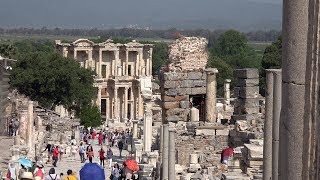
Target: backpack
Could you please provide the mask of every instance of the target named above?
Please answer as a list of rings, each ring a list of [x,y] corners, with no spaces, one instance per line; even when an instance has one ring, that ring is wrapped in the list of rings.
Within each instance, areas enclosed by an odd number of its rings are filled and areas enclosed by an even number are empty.
[[[44,174],[42,169],[39,168],[36,173],[35,176],[39,176],[39,177],[43,178]]]

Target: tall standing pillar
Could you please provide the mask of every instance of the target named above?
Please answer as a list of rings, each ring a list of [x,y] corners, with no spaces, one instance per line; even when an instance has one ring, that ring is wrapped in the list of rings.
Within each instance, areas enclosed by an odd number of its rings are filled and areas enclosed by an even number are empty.
[[[128,119],[128,89],[130,88],[126,87],[124,89],[125,93],[124,91],[124,116],[123,116],[125,121],[129,120]]]
[[[125,67],[125,75],[128,76],[128,64],[129,56],[129,52],[130,51],[126,50],[126,54]]]
[[[133,134],[133,138],[138,138],[138,120],[132,120],[133,125],[132,134]]]
[[[110,118],[110,97],[109,95],[106,99],[106,120],[107,122]]]
[[[98,86],[98,90],[97,95],[96,104],[101,112],[101,91],[102,87]]]
[[[224,93],[225,103],[226,105],[230,105],[230,87],[231,79],[225,79],[224,84]]]
[[[20,135],[20,139],[24,141],[23,142],[22,145],[26,145],[27,136],[28,122],[28,110],[21,110],[19,113],[19,132],[18,134]]]
[[[134,116],[134,100],[133,87],[131,87],[130,90],[130,102],[131,100],[130,109],[130,118],[132,121],[135,117]]]
[[[97,66],[96,69],[98,71],[97,75],[98,73],[98,78],[102,78],[102,57],[103,51],[101,50],[99,50],[99,63],[96,64],[98,64],[98,68]]]
[[[139,85],[138,90],[139,88],[138,93],[138,118],[141,119],[143,118],[143,103],[141,93],[141,88]]]
[[[175,166],[176,155],[175,150],[175,129],[170,129],[169,132],[169,152],[168,159],[169,157],[168,166],[168,170],[169,178],[167,179],[171,180],[175,180],[176,179]]]
[[[263,180],[271,180],[272,178],[272,131],[273,111],[273,74],[272,70],[267,69],[266,72],[266,84],[265,97],[266,101],[265,110],[264,133],[263,162]]]
[[[118,106],[119,108],[118,97],[118,91],[119,87],[115,87],[114,90],[114,117],[116,120],[117,122],[119,119],[119,110]]]
[[[151,100],[147,99],[145,101],[144,110],[145,108],[144,119],[144,126],[143,130],[144,136],[144,152],[151,152],[152,140],[152,107]]]
[[[206,82],[206,121],[211,122],[215,122],[216,120],[216,90],[217,88],[216,75],[218,72],[219,71],[215,68],[210,68],[205,70],[206,72],[207,77]]]
[[[281,69],[276,69],[274,70],[273,71],[273,112],[272,133],[272,180],[278,180],[279,170],[279,165],[278,167],[279,159],[279,126],[281,107],[281,94],[282,80]]]
[[[167,124],[163,124],[163,143],[162,160],[162,180],[168,180],[169,172],[168,173],[169,159],[169,125]]]
[[[280,124],[280,130],[279,179],[284,180],[300,180],[319,179],[319,166],[312,168],[318,162],[319,158],[313,159],[309,156],[313,154],[315,148],[313,142],[319,143],[319,140],[312,136],[311,132],[320,128],[311,126],[318,120],[312,119],[318,116],[311,117],[316,109],[309,109],[318,107],[317,98],[315,98],[317,104],[312,104],[309,98],[317,97],[318,91],[319,84],[313,84],[312,80],[318,79],[319,69],[318,61],[319,43],[319,7],[316,1],[298,0],[283,0],[283,10],[282,63],[282,85],[282,108]],[[309,85],[313,85],[315,93],[310,92]],[[316,58],[314,63],[312,58]],[[308,47],[311,49],[308,53]],[[317,173],[318,177],[314,174]]]
[[[28,104],[28,113],[27,134],[26,143],[29,148],[31,148],[33,145],[33,138],[34,134],[33,129],[34,124],[33,113],[33,101],[29,101]]]

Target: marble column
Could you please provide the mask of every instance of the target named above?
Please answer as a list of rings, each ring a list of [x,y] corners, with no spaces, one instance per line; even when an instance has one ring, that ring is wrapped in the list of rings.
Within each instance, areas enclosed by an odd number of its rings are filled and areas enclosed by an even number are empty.
[[[113,65],[114,69],[114,76],[118,76],[119,74],[118,69],[119,71],[118,67],[120,64],[119,53],[120,51],[119,50],[115,50],[114,52],[115,56],[114,67]]]
[[[272,70],[267,69],[266,72],[266,80],[265,99],[266,103],[265,108],[265,114],[264,129],[264,133],[263,162],[263,180],[271,180],[272,178],[272,131],[273,111],[273,74]]]
[[[176,179],[175,166],[176,155],[175,148],[175,129],[170,129],[169,132],[169,152],[168,159],[169,157],[168,166],[168,180],[174,180]]]
[[[67,47],[63,47],[63,57],[66,57],[64,58],[68,57],[68,48]]]
[[[74,48],[74,59],[77,60],[77,50],[78,49]]]
[[[219,71],[215,68],[208,68],[210,69],[205,69],[207,75],[206,86],[206,121],[211,122],[215,122],[216,120],[216,90],[217,88],[216,75],[218,72]]]
[[[117,122],[119,119],[119,110],[118,106],[119,108],[118,95],[118,91],[119,87],[115,87],[114,90],[114,117],[116,120]]]
[[[124,89],[125,93],[124,91],[124,120],[127,121],[128,119],[128,89],[130,88],[126,87]]]
[[[27,132],[26,143],[29,148],[31,148],[33,145],[33,139],[34,133],[33,129],[34,125],[33,110],[33,101],[29,101],[28,104],[28,115]]]
[[[282,108],[280,124],[280,130],[279,179],[284,180],[311,180],[319,179],[319,159],[317,151],[319,151],[319,135],[319,128],[317,124],[319,121],[318,107],[319,81],[319,20],[319,6],[317,1],[297,0],[283,0],[282,57]]]
[[[141,95],[141,88],[139,85],[138,90],[139,88],[138,93],[138,117],[139,119],[143,118],[143,103]]]
[[[98,72],[98,78],[102,78],[102,57],[103,51],[101,50],[99,50],[99,60],[98,67],[96,67],[96,68]]]
[[[153,48],[150,48],[149,53],[149,72],[148,76],[152,76],[152,60]]]
[[[110,106],[111,108],[110,103],[110,97],[109,95],[106,99],[106,120],[107,122],[110,118],[110,111],[111,110]]]
[[[138,138],[138,120],[132,120],[133,125],[132,134],[133,134],[133,138]]]
[[[226,105],[230,105],[230,87],[231,79],[225,79],[224,84],[224,93],[225,103]]]
[[[93,60],[93,52],[94,51],[90,50],[88,52],[88,60],[87,67],[91,69],[91,70],[95,70],[93,68],[93,62],[92,64]]]
[[[134,116],[134,104],[135,106],[134,101],[134,96],[132,86],[130,89],[130,99],[131,103],[130,108],[130,118],[132,121],[135,117]]]
[[[26,145],[27,136],[28,120],[28,110],[21,110],[19,113],[19,132],[20,138],[23,142],[22,141],[22,145]]]
[[[152,106],[151,99],[146,99],[145,101],[144,110],[145,108],[144,119],[144,125],[143,129],[144,137],[144,152],[151,152],[152,140]]]
[[[167,124],[163,124],[163,143],[162,160],[162,180],[168,180],[169,172],[168,173],[169,159],[169,125]]]
[[[125,67],[125,75],[128,76],[128,64],[129,56],[129,52],[130,51],[126,50],[126,54]]]
[[[279,159],[279,126],[281,107],[281,94],[282,80],[281,71],[280,69],[276,69],[274,70],[273,71],[273,81],[274,79],[273,88],[273,113],[272,132],[272,180],[278,180],[279,170],[279,165],[278,167]]]
[[[163,125],[160,125],[160,144],[159,153],[159,157],[162,158],[163,146]]]
[[[96,106],[97,105],[100,111],[101,111],[101,95],[102,87],[99,86],[97,87],[98,89],[96,102]]]

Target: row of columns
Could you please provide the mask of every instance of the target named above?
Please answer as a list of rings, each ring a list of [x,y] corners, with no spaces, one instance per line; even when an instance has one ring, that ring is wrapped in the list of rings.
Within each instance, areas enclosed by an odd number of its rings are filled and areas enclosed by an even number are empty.
[[[281,100],[282,92],[281,94],[282,86],[282,73],[281,69],[266,69],[266,106],[264,128],[264,138],[263,161],[264,165],[263,178],[265,180],[271,180],[269,179],[277,180],[279,175],[279,129],[281,106]]]
[[[143,58],[143,49],[141,48],[142,49],[132,50],[133,51],[127,50],[125,52],[125,59],[122,63],[120,57],[120,50],[118,49],[110,50],[106,50],[100,49],[99,52],[99,62],[97,63],[96,72],[97,73],[99,78],[102,78],[102,65],[110,65],[109,63],[105,63],[102,61],[103,57],[103,52],[107,51],[111,51],[114,53],[114,57],[115,57],[111,62],[111,74],[115,76],[123,76],[121,75],[128,76],[129,74],[128,68],[129,62],[129,52],[137,52],[137,59],[134,64],[135,64],[135,70],[134,75],[137,76],[151,76],[152,74],[152,48],[150,48],[148,56],[145,61]],[[83,68],[88,68],[93,65],[93,50],[91,49],[80,49],[74,48],[74,55],[73,53],[74,59],[77,59],[78,51],[83,51],[88,52],[88,60],[84,62]],[[68,56],[68,50],[65,46],[63,49],[63,56],[66,57]]]
[[[176,160],[175,141],[175,136],[176,132],[175,129],[169,129],[169,125],[167,124],[163,124],[161,127],[161,143],[160,148],[161,146],[161,150],[162,166],[161,164],[162,170],[161,175],[162,175],[161,179],[164,180],[175,180],[176,178],[175,168]]]
[[[143,109],[142,104],[141,94],[142,93],[138,92],[136,97],[134,97],[133,87],[122,87],[116,86],[113,93],[114,97],[112,98],[113,110],[112,117],[109,117],[112,109],[112,106],[110,106],[110,94],[106,99],[107,108],[106,111],[106,119],[117,119],[121,118],[128,119],[136,119],[141,118],[143,113],[142,113],[141,109]],[[98,93],[96,103],[96,104],[101,110],[101,99],[103,99],[101,95],[102,89],[99,85],[98,89]],[[129,109],[128,107],[129,103],[128,96],[129,98],[129,88],[130,90],[130,101],[131,99],[130,105],[131,103],[130,110],[130,117],[127,117],[127,116]],[[124,93],[119,94],[119,88],[123,88]],[[120,107],[123,107],[121,117],[120,114]],[[122,106],[120,106],[120,99],[122,99]],[[122,98],[119,97],[122,96]]]
[[[19,120],[20,124],[19,125],[19,129],[18,133],[19,135],[18,137],[24,140],[24,146],[25,144],[28,148],[32,148],[34,143],[34,126],[33,107],[33,101],[29,101],[27,110],[21,110],[19,113]],[[15,140],[17,141],[16,143],[17,145],[20,144],[19,140]]]

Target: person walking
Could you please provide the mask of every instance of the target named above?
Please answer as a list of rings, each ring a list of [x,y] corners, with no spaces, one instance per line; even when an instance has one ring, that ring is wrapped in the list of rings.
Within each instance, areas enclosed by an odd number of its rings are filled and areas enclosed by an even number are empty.
[[[119,155],[120,159],[122,156],[122,152],[124,144],[123,144],[122,140],[119,140],[118,144],[119,152],[120,153]]]
[[[56,167],[57,167],[57,163],[59,156],[59,146],[56,146],[53,151],[53,161],[54,159],[53,166]]]
[[[104,148],[103,150],[103,146],[102,145],[100,151],[99,149],[100,162],[100,166],[104,167],[105,153]]]
[[[12,163],[9,163],[7,175],[7,179],[10,180],[16,180],[18,176],[18,172],[16,168],[15,169],[15,165],[14,162],[10,162]]]
[[[92,147],[88,149],[87,154],[88,158],[90,163],[92,163],[92,160],[94,156],[94,154],[92,146],[90,146]]]
[[[72,161],[75,161],[76,153],[77,155],[78,150],[76,145],[72,143],[71,146],[71,150],[70,148],[71,151]]]
[[[120,177],[120,169],[118,164],[116,163],[113,168],[112,171],[112,180],[118,180]]]
[[[36,166],[37,166],[34,171],[33,173],[35,177],[40,177],[41,179],[41,180],[45,179],[44,178],[45,173],[43,164],[39,162],[37,162]]]
[[[46,147],[43,152],[45,152],[47,149],[48,152],[47,157],[48,155],[48,159],[46,163],[46,164],[50,162],[51,160],[51,158],[53,150],[53,147],[49,142],[46,146]]]
[[[109,165],[109,168],[113,167],[112,166],[113,150],[112,152],[111,146],[109,146],[109,148],[107,152],[107,157]]]
[[[45,180],[60,180],[60,177],[55,173],[55,169],[53,168],[52,167],[49,171],[49,173],[46,177],[45,175]]]
[[[81,163],[84,163],[85,161],[85,156],[84,158],[85,151],[85,147],[83,143],[84,142],[81,142],[79,148],[79,152]]]

